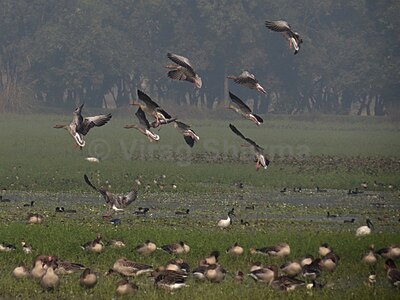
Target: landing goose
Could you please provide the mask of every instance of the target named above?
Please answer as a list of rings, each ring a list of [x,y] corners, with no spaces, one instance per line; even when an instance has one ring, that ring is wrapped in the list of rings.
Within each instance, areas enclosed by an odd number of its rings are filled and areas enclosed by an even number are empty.
[[[300,47],[300,44],[304,42],[303,41],[300,37],[298,33],[292,30],[291,26],[289,25],[287,21],[281,20],[277,20],[279,21],[266,21],[265,23],[266,27],[270,29],[271,30],[282,33],[282,34],[289,42],[289,46],[291,49],[294,48],[294,52],[295,56],[299,51]]]
[[[100,115],[89,117],[83,118],[81,114],[82,109],[84,105],[83,104],[77,107],[73,113],[73,118],[70,124],[66,125],[60,125],[58,124],[53,127],[56,128],[63,128],[67,130],[74,139],[75,143],[82,149],[85,145],[85,141],[83,140],[83,136],[86,136],[90,129],[94,127],[100,127],[106,124],[110,120],[112,116],[110,113],[105,115]]]
[[[136,113],[135,114],[139,121],[138,125],[135,124],[131,125],[125,125],[124,128],[127,129],[135,128],[136,129],[140,132],[148,137],[149,142],[156,141],[156,142],[160,139],[159,135],[153,133],[150,129],[150,124],[145,115],[144,111],[139,107]]]
[[[103,187],[99,188],[95,187],[90,181],[86,174],[85,176],[84,174],[84,179],[87,184],[95,190],[99,192],[103,197],[112,210],[117,211],[121,211],[137,199],[137,190],[133,189],[125,195],[117,195],[112,193],[108,191],[104,188]]]
[[[230,124],[229,125],[230,129],[237,135],[246,141],[249,145],[253,146],[255,154],[256,166],[256,170],[257,170],[262,167],[266,170],[270,162],[264,155],[263,152],[264,149],[249,138],[245,137],[234,125]]]

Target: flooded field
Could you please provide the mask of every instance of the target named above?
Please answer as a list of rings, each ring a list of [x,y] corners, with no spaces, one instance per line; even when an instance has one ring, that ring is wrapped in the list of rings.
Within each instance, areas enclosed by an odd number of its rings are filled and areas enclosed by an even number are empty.
[[[250,226],[259,227],[267,223],[277,224],[282,223],[289,228],[288,222],[295,223],[308,223],[321,229],[328,230],[340,229],[348,232],[359,224],[364,224],[367,217],[375,222],[377,232],[400,232],[400,194],[396,192],[384,192],[360,191],[356,194],[351,194],[345,190],[330,190],[318,191],[314,189],[298,189],[274,191],[263,191],[258,188],[245,187],[241,188],[233,187],[231,193],[205,193],[201,194],[161,192],[153,193],[144,191],[139,193],[138,199],[124,211],[114,215],[123,221],[134,222],[138,217],[135,213],[139,207],[146,207],[150,210],[140,219],[173,220],[178,224],[186,224],[194,221],[204,226],[218,220],[226,215],[231,208],[235,208],[236,216],[233,220],[233,226],[242,226],[241,220],[248,222]],[[7,195],[10,202],[0,203],[0,213],[4,216],[0,222],[7,222],[27,212],[35,212],[49,214],[56,214],[55,209],[59,207],[76,210],[76,213],[70,213],[69,217],[78,219],[102,216],[106,209],[104,198],[90,194],[52,193],[37,193],[31,194],[21,193]],[[189,208],[189,213],[177,216],[176,212],[185,212]],[[27,205],[34,201],[33,208]]]

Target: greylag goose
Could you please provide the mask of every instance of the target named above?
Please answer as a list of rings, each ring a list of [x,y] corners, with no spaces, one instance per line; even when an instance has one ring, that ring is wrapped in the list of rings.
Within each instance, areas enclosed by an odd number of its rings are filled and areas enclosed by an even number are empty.
[[[199,76],[194,70],[188,59],[182,56],[170,53],[167,53],[167,57],[177,65],[167,65],[164,67],[172,70],[168,72],[168,77],[174,80],[188,81],[194,84],[196,88],[201,88],[202,84],[202,80]]]
[[[385,262],[385,266],[384,267],[387,273],[387,277],[389,281],[393,286],[398,287],[400,286],[400,270],[397,269],[395,262],[391,259],[387,259]]]
[[[170,254],[180,254],[187,253],[190,251],[190,247],[182,241],[179,242],[174,244],[165,245],[161,246],[161,248],[160,249],[169,253]]]
[[[81,246],[82,249],[89,252],[100,253],[103,251],[104,247],[104,245],[102,241],[101,242],[102,238],[101,234],[98,233],[95,240],[87,242]]]
[[[88,175],[84,175],[85,182],[91,187],[102,195],[105,200],[107,204],[109,204],[110,208],[115,211],[121,211],[137,199],[137,190],[133,189],[125,195],[117,195],[112,193],[108,191],[104,188],[98,188],[93,185],[89,180],[87,176]]]
[[[247,88],[254,89],[263,94],[267,94],[264,88],[260,85],[254,74],[250,73],[251,72],[244,70],[239,76],[231,75],[227,76],[228,79],[233,79],[235,83],[247,87]]]
[[[304,42],[303,41],[297,32],[293,31],[287,21],[281,20],[277,20],[279,21],[266,21],[265,23],[266,27],[270,29],[271,30],[282,33],[282,34],[289,42],[289,46],[292,50],[293,47],[295,56],[298,52],[300,48],[300,44]]]
[[[30,277],[30,274],[28,269],[25,265],[21,264],[14,268],[14,269],[12,273],[15,278],[19,279],[26,278]]]
[[[245,118],[248,119],[253,122],[257,125],[259,125],[263,123],[263,119],[257,115],[252,113],[251,109],[239,98],[235,95],[229,91],[229,95],[232,101],[226,107],[226,108],[234,110],[236,112],[241,115]]]
[[[138,106],[146,113],[154,117],[156,121],[148,125],[152,127],[156,128],[160,126],[160,125],[167,124],[173,121],[176,118],[173,118],[163,109],[146,94],[140,90],[137,90],[138,97],[141,102],[137,101],[134,100],[131,104],[131,105]]]
[[[154,283],[157,287],[171,291],[182,288],[187,286],[185,282],[187,276],[178,272],[177,272],[166,270],[165,271],[159,272],[155,279]]]
[[[64,275],[80,272],[86,268],[81,264],[67,261],[62,261],[56,258],[54,258],[55,261],[57,265],[57,269],[55,270],[56,274],[60,275]]]
[[[364,264],[371,266],[375,265],[377,262],[377,257],[375,256],[374,249],[375,248],[374,244],[370,244],[368,248],[369,249],[367,253],[364,255],[363,256],[361,260]]]
[[[199,141],[199,137],[196,134],[190,127],[190,126],[182,122],[174,120],[174,127],[182,133],[184,137],[186,143],[191,147],[193,147],[195,142]]]
[[[97,276],[90,268],[86,268],[83,272],[80,277],[80,285],[85,288],[88,289],[93,288],[97,283]]]
[[[292,277],[296,276],[302,272],[302,268],[301,264],[297,261],[290,261],[280,266],[280,268],[287,276]]]
[[[227,272],[226,271],[221,265],[217,264],[213,264],[208,266],[206,271],[205,274],[205,278],[211,282],[218,283],[222,282],[224,279]]]
[[[135,114],[137,117],[139,121],[139,125],[134,124],[132,125],[125,125],[124,128],[129,129],[134,128],[136,129],[148,137],[149,142],[156,141],[160,139],[159,135],[155,134],[154,133],[150,131],[150,124],[145,115],[144,111],[143,111],[140,106]]]
[[[43,276],[40,281],[40,284],[43,289],[47,291],[53,290],[59,287],[60,281],[59,277],[54,270],[58,267],[56,263],[51,256],[49,258],[46,263],[47,267],[45,274]]]
[[[258,282],[260,282],[270,284],[274,279],[277,275],[278,271],[278,267],[275,265],[269,265],[271,266],[262,267],[252,270],[248,275],[253,279]]]
[[[141,274],[153,272],[153,268],[152,266],[140,263],[134,262],[122,257],[116,260],[111,270],[120,274],[124,276],[137,276]]]
[[[141,244],[140,244],[135,247],[135,251],[140,254],[145,254],[145,255],[153,253],[157,248],[155,243],[154,243],[149,240],[148,240]]]
[[[395,245],[391,245],[388,247],[386,247],[378,250],[376,253],[385,258],[397,259],[400,258],[400,247]]]
[[[228,249],[227,247],[226,253],[237,255],[242,255],[244,251],[243,247],[241,247],[237,242],[231,246]]]
[[[284,276],[279,276],[271,282],[271,287],[277,290],[286,291],[290,291],[296,289],[297,287],[305,285],[305,282],[301,280],[292,277]]]
[[[27,218],[27,224],[41,224],[43,221],[43,216],[39,214],[35,213],[28,213]]]
[[[44,267],[49,259],[49,256],[42,255],[38,255],[33,261],[33,266],[31,272],[31,276],[35,279],[39,279],[43,277],[43,276],[46,272],[46,268],[44,268]]]
[[[82,149],[85,145],[85,141],[83,140],[83,136],[86,136],[90,129],[94,127],[99,127],[104,125],[110,120],[112,116],[110,113],[106,115],[100,115],[89,117],[83,118],[81,114],[82,109],[85,104],[81,104],[73,113],[73,118],[70,124],[66,125],[61,125],[57,124],[52,128],[63,128],[67,130],[71,135],[74,139],[76,144]]]
[[[270,162],[263,154],[263,148],[258,145],[252,140],[248,138],[245,137],[234,125],[230,124],[229,125],[229,126],[234,133],[246,141],[252,146],[253,146],[255,153],[256,167],[257,171],[260,167],[262,167],[266,170]]]
[[[139,288],[138,287],[135,283],[129,281],[129,279],[125,279],[127,278],[120,280],[117,284],[117,286],[116,293],[121,296],[130,295],[132,295],[137,292]]]
[[[273,256],[280,257],[285,257],[289,255],[290,253],[290,246],[286,243],[280,243],[277,245],[273,246],[269,246],[261,248],[256,249],[254,247],[250,249],[250,253],[252,254],[256,254],[256,253]]]

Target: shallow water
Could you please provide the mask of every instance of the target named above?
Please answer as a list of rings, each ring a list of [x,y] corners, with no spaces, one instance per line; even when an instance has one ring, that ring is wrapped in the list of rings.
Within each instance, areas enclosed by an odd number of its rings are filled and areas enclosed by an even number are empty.
[[[141,191],[137,200],[122,212],[114,215],[120,219],[143,218],[161,220],[174,220],[189,224],[191,219],[207,224],[215,222],[222,218],[226,218],[227,213],[231,208],[235,208],[234,224],[240,224],[241,218],[254,226],[268,222],[298,222],[316,224],[321,228],[332,230],[339,228],[355,228],[364,224],[367,217],[371,218],[377,231],[400,232],[400,203],[399,194],[392,192],[366,192],[355,195],[347,195],[347,191],[341,190],[331,190],[321,193],[314,190],[304,190],[297,192],[264,191],[248,187],[243,189],[234,188],[231,193],[211,193],[197,194],[173,192],[161,192],[153,193]],[[4,196],[11,202],[0,202],[0,212],[4,217],[2,221],[17,218],[23,221],[28,212],[35,212],[54,215],[65,214],[70,218],[99,217],[108,209],[102,197],[92,194],[82,194],[60,193],[55,194],[41,193],[11,193]],[[77,214],[55,213],[55,207],[63,207],[67,209],[77,209]],[[149,213],[144,216],[138,216],[133,213],[139,207],[150,207]],[[189,215],[176,215],[175,211],[184,211],[190,209]],[[31,200],[35,201],[34,207],[25,207]],[[350,220],[355,219],[355,223],[344,223],[345,220]],[[328,211],[337,217],[327,217]]]

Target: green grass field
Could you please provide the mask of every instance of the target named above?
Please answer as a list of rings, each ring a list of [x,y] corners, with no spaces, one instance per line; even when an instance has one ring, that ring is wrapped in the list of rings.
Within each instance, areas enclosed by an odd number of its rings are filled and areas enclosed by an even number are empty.
[[[161,140],[150,145],[146,138],[135,130],[122,129],[123,125],[137,122],[125,112],[115,112],[111,122],[102,128],[93,129],[86,138],[86,147],[81,151],[72,149],[73,141],[66,131],[52,128],[53,124],[70,122],[71,115],[2,115],[0,119],[1,132],[0,183],[4,198],[10,198],[12,202],[0,203],[0,242],[16,243],[18,250],[0,253],[0,298],[51,299],[114,298],[118,276],[103,276],[118,257],[124,256],[132,260],[159,266],[173,257],[160,251],[143,258],[133,251],[134,246],[149,239],[160,245],[185,240],[191,247],[191,252],[183,257],[193,268],[214,249],[221,251],[220,263],[229,273],[222,284],[200,283],[188,278],[188,287],[172,294],[154,287],[150,279],[143,276],[133,279],[139,286],[137,297],[152,299],[207,299],[275,299],[280,298],[301,299],[305,298],[326,299],[396,299],[399,292],[388,283],[381,258],[376,269],[377,283],[373,286],[366,284],[370,269],[360,263],[360,258],[371,242],[378,248],[400,243],[399,201],[400,141],[399,125],[378,118],[314,116],[302,117],[264,116],[265,122],[261,128],[227,114],[226,120],[194,120],[190,122],[201,140],[191,150],[178,132],[173,127],[163,127],[159,133]],[[332,273],[324,272],[319,281],[327,285],[324,289],[311,291],[301,288],[290,293],[274,291],[268,286],[256,283],[247,276],[242,284],[235,284],[231,275],[238,269],[246,274],[254,261],[280,265],[284,260],[250,255],[247,250],[253,246],[261,247],[275,244],[285,240],[291,247],[290,260],[309,254],[317,256],[318,246],[327,241],[341,258],[338,268]],[[37,254],[53,255],[91,267],[99,276],[99,284],[91,291],[85,291],[78,285],[79,274],[63,276],[59,290],[44,293],[37,283],[29,279],[18,281],[10,275],[14,267],[22,262],[29,266]],[[82,181],[85,173],[98,185],[108,185],[113,192],[125,193],[133,186],[135,177],[140,175],[142,179],[138,200],[117,216],[123,221],[117,228],[101,218],[105,208],[104,201]],[[228,129],[229,121],[264,148],[271,161],[269,169],[256,171],[250,149],[241,146],[242,141]],[[107,247],[100,255],[85,253],[79,246],[94,238],[99,231],[106,242],[112,238],[123,238],[128,247],[119,250]],[[365,217],[370,217],[375,225],[372,235],[357,240],[354,234],[357,227],[364,225]],[[231,229],[224,231],[215,226],[233,206],[237,215]],[[246,249],[244,256],[234,258],[224,253],[226,248],[237,241]],[[25,219],[28,212],[36,212],[46,216],[42,225],[26,225]],[[364,180],[369,186],[365,193],[353,197],[346,194],[347,190],[357,188]],[[151,216],[137,217],[132,213],[138,206],[150,206]],[[77,209],[78,214],[58,214],[53,211],[56,206]],[[27,255],[23,253],[20,246],[22,239],[33,245],[34,253]],[[303,193],[279,193],[284,186],[290,190],[302,186]],[[178,217],[173,213],[190,207],[191,213],[185,217]],[[91,163],[85,160],[86,156],[95,156],[101,159],[100,163]],[[327,209],[340,216],[335,219],[325,219]],[[329,190],[324,194],[316,194],[315,186]],[[343,220],[356,217],[355,224],[343,224]],[[32,199],[36,201],[34,207],[22,207]],[[250,226],[240,226],[240,218],[249,221]],[[251,204],[255,204],[255,210],[245,210]],[[243,183],[244,189],[237,188],[237,183]],[[377,209],[376,203],[385,204]]]

